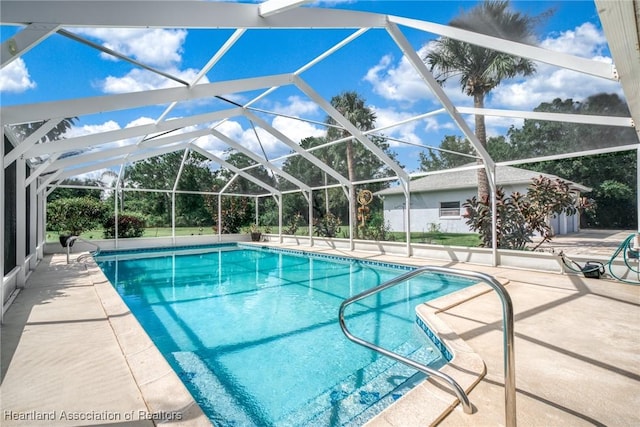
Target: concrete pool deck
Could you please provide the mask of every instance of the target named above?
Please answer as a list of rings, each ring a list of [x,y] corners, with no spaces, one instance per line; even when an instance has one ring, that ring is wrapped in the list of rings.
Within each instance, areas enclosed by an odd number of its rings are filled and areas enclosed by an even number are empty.
[[[207,420],[173,372],[139,327],[113,289],[91,262],[66,264],[65,254],[45,256],[5,314],[2,329],[2,376],[0,412],[3,426],[26,426],[117,425],[130,427],[160,425],[209,425]],[[515,346],[518,424],[526,426],[570,425],[640,425],[640,304],[640,287],[606,280],[588,279],[575,275],[562,275],[460,264],[446,266],[483,272],[506,279],[516,314]],[[458,406],[439,423],[444,426],[485,426],[504,425],[504,403],[501,311],[498,297],[490,291],[437,313],[438,317],[484,360],[487,373],[471,391],[469,397],[477,412],[471,415],[464,414]],[[391,408],[368,423],[377,426],[430,425],[427,403],[408,393]],[[348,252],[316,248],[320,252],[417,265],[446,265],[429,260]]]

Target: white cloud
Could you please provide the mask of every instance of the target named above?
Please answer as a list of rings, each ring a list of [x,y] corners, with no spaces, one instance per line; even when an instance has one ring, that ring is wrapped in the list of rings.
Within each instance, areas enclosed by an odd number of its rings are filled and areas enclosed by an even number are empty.
[[[148,65],[166,68],[182,62],[182,46],[186,38],[187,30],[150,29],[94,28],[92,29],[79,29],[75,32],[101,40],[104,46],[126,56],[132,57]],[[115,59],[112,55],[102,54],[103,59]]]
[[[103,132],[116,130],[120,129],[119,124],[112,120],[99,124],[91,124],[79,126],[74,126],[65,133],[64,136],[66,138],[73,138],[91,134],[99,133]]]
[[[325,135],[326,129],[322,127],[315,126],[307,122],[281,117],[275,117],[271,125],[295,142],[298,143],[303,139],[307,137],[320,137]]]
[[[593,24],[587,21],[573,30],[569,30],[556,34],[551,34],[539,44],[541,47],[547,49],[578,56],[591,58],[602,55],[607,45],[606,36]]]
[[[182,86],[182,84],[152,72],[138,68],[132,70],[124,76],[121,77],[109,76],[100,83],[100,87],[103,92],[112,94],[133,92]],[[189,82],[193,81],[199,71],[192,69],[180,70],[174,69],[168,71],[168,73],[184,81]],[[208,79],[205,76],[199,83],[209,83]]]
[[[291,96],[287,98],[287,103],[283,104],[279,103],[276,103],[274,110],[279,113],[287,115],[300,117],[306,115],[312,115],[320,111],[319,106],[314,102],[310,100],[304,99],[298,96]]]
[[[616,82],[594,77],[574,71],[544,64],[539,64],[536,74],[527,78],[504,83],[492,91],[490,102],[492,107],[525,110],[531,110],[544,102],[550,102],[556,98],[566,99],[570,98],[580,102],[589,96],[602,92],[622,94],[621,86]],[[573,30],[551,35],[541,42],[542,47],[572,55],[584,57],[598,61],[612,63],[612,59],[604,54],[607,46],[604,34],[591,23],[584,23]]]
[[[383,130],[379,132],[387,136],[395,138],[412,143],[421,143],[421,139],[416,133],[416,129],[418,126],[418,121],[413,121],[408,123],[391,127]],[[374,106],[371,108],[375,111],[376,117],[376,126],[377,128],[389,126],[413,116],[415,115],[413,114],[405,112],[400,112],[393,109],[383,108],[379,108]],[[396,141],[388,140],[389,145],[393,147],[402,146],[402,144]]]
[[[434,99],[426,83],[420,77],[408,60],[403,56],[399,62],[394,62],[393,55],[386,55],[381,58],[379,62],[366,73],[364,80],[371,84],[375,93],[386,99],[411,104],[424,99]],[[425,46],[417,53],[422,57],[426,52],[427,46]]]
[[[29,72],[23,59],[22,58],[18,58],[5,67],[0,72],[0,92],[6,92],[21,93],[29,89],[32,89],[36,87],[36,83],[32,81]]]

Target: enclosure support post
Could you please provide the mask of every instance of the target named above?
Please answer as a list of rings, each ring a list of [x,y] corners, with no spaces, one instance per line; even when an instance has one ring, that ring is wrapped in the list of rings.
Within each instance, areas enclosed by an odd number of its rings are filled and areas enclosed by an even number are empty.
[[[174,244],[175,246],[176,240],[175,228],[176,226],[175,219],[176,213],[176,209],[175,196],[176,194],[174,189],[171,193],[172,199],[171,203],[172,211],[171,220],[172,218],[172,244]]]
[[[411,235],[411,202],[410,185],[409,181],[402,183],[405,196],[405,204],[406,208],[404,211],[405,219],[404,219],[406,238],[406,246],[407,256],[412,256]]]
[[[309,246],[313,247],[314,242],[313,241],[313,194],[312,196],[313,191],[311,190],[309,191],[308,208],[308,224]]]
[[[640,235],[640,146],[638,146],[637,151],[636,167],[637,173],[636,187],[637,203],[637,230]]]
[[[23,288],[26,280],[25,263],[26,241],[26,202],[25,179],[25,175],[26,161],[22,156],[16,160],[16,243],[15,247],[16,253],[16,264],[19,269],[17,276],[17,288]]]
[[[259,226],[259,199],[256,195],[255,200],[255,221],[254,221],[256,226]]]
[[[35,184],[32,184],[27,187],[29,200],[28,201],[30,207],[29,212],[29,219],[28,223],[29,229],[29,254],[31,257],[34,268],[35,266],[35,262],[37,259],[36,250],[37,242],[37,228],[38,209],[37,196],[35,186]],[[28,268],[31,269],[31,264]],[[36,256],[35,260],[33,256]]]
[[[278,199],[279,219],[279,243],[282,244],[283,242],[282,227],[283,223],[282,219],[283,215],[283,197],[281,193],[279,196],[278,194]]]
[[[119,187],[119,181],[117,181],[116,184],[114,191],[114,243],[116,250],[118,247],[118,201],[119,197],[118,193]]]
[[[217,205],[218,211],[217,229],[218,233],[218,242],[222,241],[221,240],[222,226],[222,217],[221,219],[222,211],[222,205],[221,207],[222,199],[222,195],[220,192],[218,195],[218,207]]]
[[[351,183],[349,187],[344,189],[347,197],[349,208],[349,241],[350,251],[354,251],[355,248],[353,232],[353,227],[354,225],[352,220],[355,215],[354,208],[353,204],[354,202],[351,197],[351,187],[354,185]]]
[[[495,164],[490,167],[486,167],[487,172],[489,177],[490,193],[491,200],[492,222],[492,266],[498,266],[497,241],[497,206],[496,202],[497,192],[496,173]]]
[[[4,209],[5,203],[4,197],[5,193],[5,185],[4,181],[5,177],[5,168],[3,164],[0,171],[0,206],[3,206],[0,210],[0,241],[5,242],[5,237],[4,233],[5,227]],[[0,303],[0,323],[3,323],[4,307],[4,280],[0,284],[0,295],[2,296],[2,300]],[[0,126],[0,136],[2,137],[2,141],[0,145],[0,159],[4,159],[4,144],[5,146],[4,126]],[[0,266],[4,276],[4,271],[5,267],[4,262],[4,242],[0,247]]]
[[[46,243],[46,191],[42,191],[36,194],[37,200],[37,256],[38,260],[42,260],[44,256],[44,247]],[[35,191],[38,186],[40,179],[41,178],[37,178],[33,183]]]

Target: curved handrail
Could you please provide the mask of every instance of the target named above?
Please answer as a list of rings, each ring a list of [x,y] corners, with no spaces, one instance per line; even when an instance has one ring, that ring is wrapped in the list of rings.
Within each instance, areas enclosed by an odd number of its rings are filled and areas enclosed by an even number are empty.
[[[73,242],[77,240],[78,240],[96,247],[96,251],[91,255],[96,255],[100,252],[101,248],[96,243],[83,239],[78,236],[71,236],[67,239],[66,243],[67,257],[67,264],[69,264],[70,248]]]
[[[373,350],[407,365],[422,372],[444,380],[451,386],[462,406],[465,413],[472,414],[472,408],[467,395],[458,383],[448,375],[433,369],[353,335],[347,328],[344,317],[345,308],[349,305],[360,300],[394,286],[426,272],[439,273],[477,279],[490,285],[498,294],[501,300],[503,312],[503,335],[505,382],[505,413],[506,427],[516,427],[515,383],[514,332],[513,308],[511,299],[503,285],[498,282],[495,278],[487,274],[440,267],[424,266],[408,272],[382,284],[362,292],[343,301],[339,310],[339,321],[341,329],[347,338],[356,343]]]

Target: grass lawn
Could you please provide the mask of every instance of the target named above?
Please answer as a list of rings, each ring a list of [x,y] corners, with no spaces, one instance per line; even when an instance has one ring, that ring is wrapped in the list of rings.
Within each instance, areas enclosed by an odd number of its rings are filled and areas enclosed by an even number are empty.
[[[452,246],[473,247],[477,247],[480,242],[479,235],[471,233],[465,233],[421,232],[411,232],[411,243],[425,243]],[[211,227],[176,227],[176,236],[203,235],[211,235],[215,234]],[[155,227],[151,228],[146,228],[143,237],[170,237],[172,232],[170,227]],[[103,239],[103,231],[99,229],[82,233],[80,237],[87,240]],[[391,232],[390,234],[395,241],[405,242],[406,233],[399,232]],[[50,231],[47,234],[47,242],[58,242],[58,233]],[[297,231],[296,235],[303,236],[308,236],[308,227],[300,227]],[[343,225],[337,235],[339,238],[347,236],[348,228]],[[272,232],[277,232],[277,227],[271,227]]]
[[[480,238],[478,234],[472,233],[455,233],[433,232],[411,232],[411,243],[424,243],[450,246],[473,247],[478,247],[480,243]],[[394,236],[397,241],[406,241],[406,234],[401,232],[393,232],[389,234]]]
[[[176,227],[176,236],[202,235],[206,234],[211,235],[215,234],[211,227]],[[172,235],[172,231],[171,227],[154,227],[152,228],[146,228],[143,237],[169,237]],[[88,240],[103,239],[103,229],[98,229],[84,232],[79,236],[83,239]],[[59,232],[48,231],[46,242],[54,242],[58,241]]]

